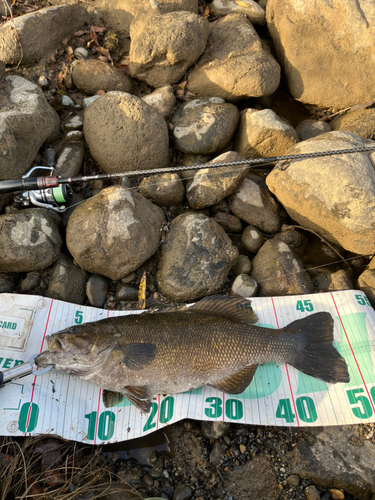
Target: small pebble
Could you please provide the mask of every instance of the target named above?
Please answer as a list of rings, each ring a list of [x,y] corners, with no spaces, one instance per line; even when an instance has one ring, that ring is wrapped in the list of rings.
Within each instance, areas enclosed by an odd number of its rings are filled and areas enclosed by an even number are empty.
[[[204,437],[210,440],[213,439],[218,439],[226,435],[229,431],[231,427],[229,423],[217,421],[212,422],[206,421],[201,421],[201,430]]]
[[[84,48],[83,47],[79,47],[74,50],[74,56],[79,60],[85,60],[89,59],[89,55],[88,51]]]
[[[223,213],[217,213],[213,218],[217,223],[221,225],[226,232],[231,233],[240,233],[242,230],[242,224],[239,218],[231,214]]]
[[[307,500],[320,500],[320,495],[318,491],[315,486],[309,486],[305,488],[304,492],[306,496]]]
[[[82,121],[78,115],[73,115],[64,125],[65,129],[68,131],[70,131],[81,130],[83,126],[83,122]]]
[[[242,444],[240,444],[239,447],[240,452],[243,454],[246,452],[246,446],[245,446]]]
[[[247,251],[252,253],[256,253],[263,244],[265,240],[264,236],[262,234],[258,229],[253,226],[249,225],[245,229],[242,234],[241,238],[241,242]]]
[[[69,131],[66,136],[66,140],[69,142],[75,142],[79,141],[83,139],[83,132],[79,130],[72,130],[74,131]]]
[[[173,496],[173,500],[189,500],[192,498],[193,492],[192,488],[191,488],[185,484],[180,484],[182,485],[179,485],[175,488]]]
[[[97,99],[101,97],[100,95],[96,95],[86,98],[83,99],[83,107],[85,111],[89,105]]]
[[[38,83],[40,87],[44,90],[48,89],[49,87],[49,83],[47,79],[44,75],[41,75],[38,80]]]
[[[74,101],[68,96],[66,95],[62,95],[61,100],[62,105],[65,107],[70,107],[75,105]]]
[[[289,476],[287,479],[287,483],[292,486],[298,487],[300,482],[299,476],[294,474],[294,475]]]
[[[242,275],[246,275],[250,274],[252,267],[251,261],[250,261],[249,257],[246,256],[241,254],[238,258],[237,262],[233,270],[233,274],[236,276]]]
[[[86,285],[86,294],[88,298],[90,305],[101,308],[103,307],[107,299],[108,289],[108,285],[107,281],[103,276],[99,275],[91,275]]]
[[[153,466],[150,470],[149,475],[154,479],[159,479],[163,474],[164,469],[165,465],[165,457],[161,455],[156,461]]]
[[[335,489],[330,489],[329,491],[331,495],[331,499],[334,500],[344,500],[345,498],[345,494],[341,490]]]
[[[256,281],[251,277],[246,274],[241,274],[236,277],[233,283],[230,292],[230,296],[253,297],[257,294],[258,289],[258,285]]]
[[[122,301],[134,301],[138,300],[138,288],[136,288],[124,283],[118,282],[116,289],[115,300]]]

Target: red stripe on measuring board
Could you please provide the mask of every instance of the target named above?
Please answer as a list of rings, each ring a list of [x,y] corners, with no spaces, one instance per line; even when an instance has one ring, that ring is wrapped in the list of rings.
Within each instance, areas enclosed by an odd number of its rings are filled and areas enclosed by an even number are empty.
[[[356,364],[359,373],[368,396],[368,398],[374,412],[375,412],[375,407],[366,384],[358,363],[345,328],[343,324],[343,322],[333,295],[332,292],[330,294],[332,298],[336,311],[340,321],[341,326],[343,330],[351,352]]]
[[[33,399],[34,396],[35,386],[37,376],[34,376],[34,380],[32,386],[32,391],[30,400],[30,404],[26,421],[25,431],[24,435],[26,436],[27,434],[27,430],[29,423],[30,418]],[[51,302],[47,318],[47,320],[42,340],[40,350],[39,352],[41,353],[43,349],[43,346],[48,326],[50,318],[51,311],[54,299],[51,299]]]
[[[297,426],[300,426],[297,410],[296,408],[294,396],[292,390],[290,378],[287,364],[285,363],[286,372],[289,386],[291,397],[293,404],[294,411],[297,421]],[[275,306],[272,296],[271,298],[272,304],[275,317],[278,330],[279,329],[279,327],[280,329]]]
[[[99,392],[98,399],[97,412],[95,426],[94,443],[95,444],[96,444],[96,440],[98,424],[99,416],[99,411],[101,399],[102,390],[100,387]],[[107,312],[107,319],[109,316],[109,309]]]

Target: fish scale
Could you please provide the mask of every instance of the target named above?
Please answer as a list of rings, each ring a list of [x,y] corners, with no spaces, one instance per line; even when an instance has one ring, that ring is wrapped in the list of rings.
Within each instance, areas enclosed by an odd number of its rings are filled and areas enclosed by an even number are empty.
[[[349,377],[345,361],[333,346],[333,321],[330,313],[317,313],[292,323],[282,329],[272,329],[253,325],[257,318],[248,300],[221,296],[205,298],[184,312],[161,312],[116,317],[72,327],[47,338],[49,350],[42,353],[35,359],[35,363],[42,367],[54,365],[55,369],[74,374],[101,387],[106,390],[124,395],[142,411],[149,411],[153,395],[165,393],[180,393],[206,385],[231,394],[240,394],[250,384],[258,364],[271,362],[288,363],[307,374],[330,383],[349,382]]]

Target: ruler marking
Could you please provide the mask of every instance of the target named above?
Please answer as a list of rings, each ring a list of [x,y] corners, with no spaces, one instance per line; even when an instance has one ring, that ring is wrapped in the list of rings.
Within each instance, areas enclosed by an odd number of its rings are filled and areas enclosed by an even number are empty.
[[[287,363],[285,363],[286,372],[289,386],[291,397],[297,421],[297,426],[299,427],[300,425],[298,416],[295,403],[294,397],[292,389],[291,384]],[[280,328],[278,320],[275,306],[273,298],[271,297],[272,304],[278,330]]]

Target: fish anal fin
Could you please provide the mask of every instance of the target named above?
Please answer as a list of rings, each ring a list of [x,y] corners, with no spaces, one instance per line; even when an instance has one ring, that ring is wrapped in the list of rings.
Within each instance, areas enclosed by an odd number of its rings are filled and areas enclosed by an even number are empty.
[[[258,366],[258,364],[253,364],[255,365],[250,365],[244,368],[232,375],[218,381],[213,384],[208,384],[212,387],[222,392],[230,394],[240,394],[248,387],[252,380]]]
[[[103,405],[107,408],[110,408],[118,405],[123,399],[123,394],[119,393],[120,392],[111,391],[103,389],[102,394]]]
[[[120,360],[131,370],[140,370],[151,363],[154,359],[158,350],[154,344],[146,343],[133,343],[131,344],[127,344],[121,347],[118,347],[117,350],[121,352]]]
[[[141,386],[137,387],[129,386],[125,386],[124,389],[124,394],[131,403],[135,406],[143,413],[149,413],[151,409],[151,395],[147,386]]]
[[[252,308],[250,300],[238,297],[214,296],[206,297],[187,309],[187,310],[201,313],[212,314],[229,318],[233,321],[242,323],[253,324],[258,322],[258,317]]]

